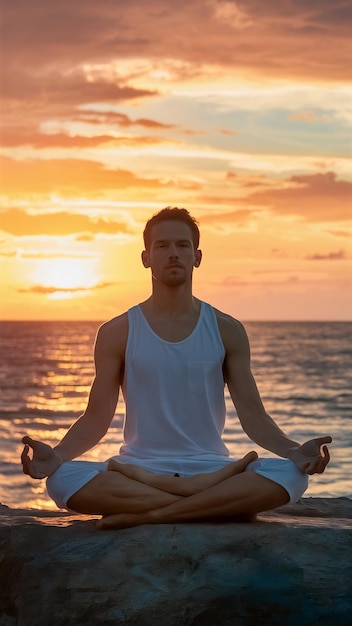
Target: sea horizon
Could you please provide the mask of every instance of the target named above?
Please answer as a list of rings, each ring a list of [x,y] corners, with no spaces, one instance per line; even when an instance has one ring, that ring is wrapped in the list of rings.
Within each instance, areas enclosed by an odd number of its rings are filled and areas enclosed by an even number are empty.
[[[267,319],[241,318],[241,322],[246,323],[315,323],[352,323],[352,319],[299,319],[276,319],[270,318]],[[58,322],[74,322],[78,323],[81,322],[96,323],[100,324],[112,318],[107,317],[103,320],[100,320],[92,318],[81,318],[77,319],[60,317],[61,318],[37,318],[33,319],[21,318],[16,319],[12,318],[0,319],[0,323],[19,322],[39,322],[43,323]],[[115,315],[118,316],[120,312]]]

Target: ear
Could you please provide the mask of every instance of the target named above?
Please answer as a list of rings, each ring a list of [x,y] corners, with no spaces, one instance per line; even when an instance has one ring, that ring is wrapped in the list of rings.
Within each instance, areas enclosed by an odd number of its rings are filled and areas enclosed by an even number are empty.
[[[149,268],[150,267],[149,256],[146,250],[143,250],[141,254],[141,258],[143,265],[145,268]]]
[[[198,249],[195,253],[195,260],[194,265],[195,267],[199,267],[201,263],[202,257],[202,251]]]

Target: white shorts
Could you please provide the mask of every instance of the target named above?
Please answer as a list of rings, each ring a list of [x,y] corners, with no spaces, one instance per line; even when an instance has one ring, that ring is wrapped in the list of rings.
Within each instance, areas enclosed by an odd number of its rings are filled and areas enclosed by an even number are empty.
[[[68,500],[81,488],[101,472],[107,471],[108,462],[70,461],[62,464],[47,480],[47,492],[59,508],[70,510],[67,506]],[[113,458],[121,463],[128,463],[138,465],[149,471],[158,474],[164,474],[172,476],[177,473],[182,477],[190,476],[202,472],[207,473],[218,470],[235,460],[227,457],[214,459],[205,457],[201,458],[188,457],[176,459],[165,458],[155,459],[140,459],[119,455]],[[252,471],[282,486],[288,493],[291,503],[297,502],[306,490],[308,486],[308,476],[300,472],[292,461],[276,457],[277,458],[264,458],[254,461],[247,466],[245,471]]]

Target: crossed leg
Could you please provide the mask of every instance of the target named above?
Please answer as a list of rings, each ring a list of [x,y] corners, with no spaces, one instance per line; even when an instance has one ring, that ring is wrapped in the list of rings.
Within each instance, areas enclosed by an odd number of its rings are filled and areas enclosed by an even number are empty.
[[[245,467],[256,458],[256,453],[249,453],[242,460],[227,466],[217,472],[197,475],[190,478],[178,478],[154,475],[147,472],[137,474],[140,468],[132,466],[125,470],[130,476],[121,473],[121,463],[110,467],[115,470],[102,472],[77,491],[68,501],[68,507],[80,513],[104,515],[98,522],[98,527],[103,529],[114,528],[121,528],[150,523],[172,523],[195,520],[206,520],[212,518],[246,517],[252,518],[261,511],[272,509],[288,502],[289,498],[287,491],[278,484],[251,471],[244,472]]]
[[[67,507],[79,513],[95,515],[95,514],[108,516],[117,513],[138,513],[165,506],[174,503],[181,497],[155,488],[128,477],[118,472],[112,471],[105,471],[100,473],[88,482],[73,495],[67,502]]]
[[[252,471],[246,471],[230,477],[218,484],[188,497],[182,497],[175,501],[160,507],[134,513],[120,513],[106,516],[97,522],[97,526],[102,529],[123,528],[145,524],[173,523],[200,520],[235,518],[255,519],[257,513],[267,510],[271,510],[288,502],[289,496],[286,490],[280,485]]]
[[[242,459],[230,464],[215,472],[204,474],[199,474],[188,478],[184,478],[154,474],[132,464],[122,464],[115,461],[110,461],[107,471],[100,473],[81,488],[69,499],[67,506],[80,513],[91,514],[111,515],[117,513],[138,513],[162,507],[175,502],[183,496],[188,496],[210,487],[235,474],[244,471],[247,465],[258,457],[256,452],[250,452]]]

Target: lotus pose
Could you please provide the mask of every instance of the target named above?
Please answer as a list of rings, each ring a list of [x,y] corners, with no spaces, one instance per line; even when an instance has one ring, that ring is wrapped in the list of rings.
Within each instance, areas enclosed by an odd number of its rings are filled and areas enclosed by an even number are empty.
[[[250,368],[250,348],[245,330],[240,322],[194,296],[192,290],[193,271],[201,262],[198,225],[187,210],[167,207],[152,217],[145,226],[142,264],[151,270],[152,292],[148,299],[102,325],[98,332],[95,347],[96,372],[86,409],[55,448],[25,436],[22,458],[24,472],[34,478],[47,477],[48,493],[58,506],[81,513],[102,515],[97,524],[101,528],[119,528],[152,523],[174,523],[195,520],[224,519],[253,519],[259,512],[297,501],[307,488],[308,475],[323,472],[329,461],[328,445],[332,437],[323,436],[301,444],[290,439],[266,413]],[[224,388],[226,384],[243,430],[253,442],[273,453],[273,458],[260,459],[254,450],[239,460],[231,459],[222,438],[225,421]],[[108,461],[94,462],[74,460],[97,444],[107,432],[115,412],[121,386],[125,402],[124,442],[117,455]]]

